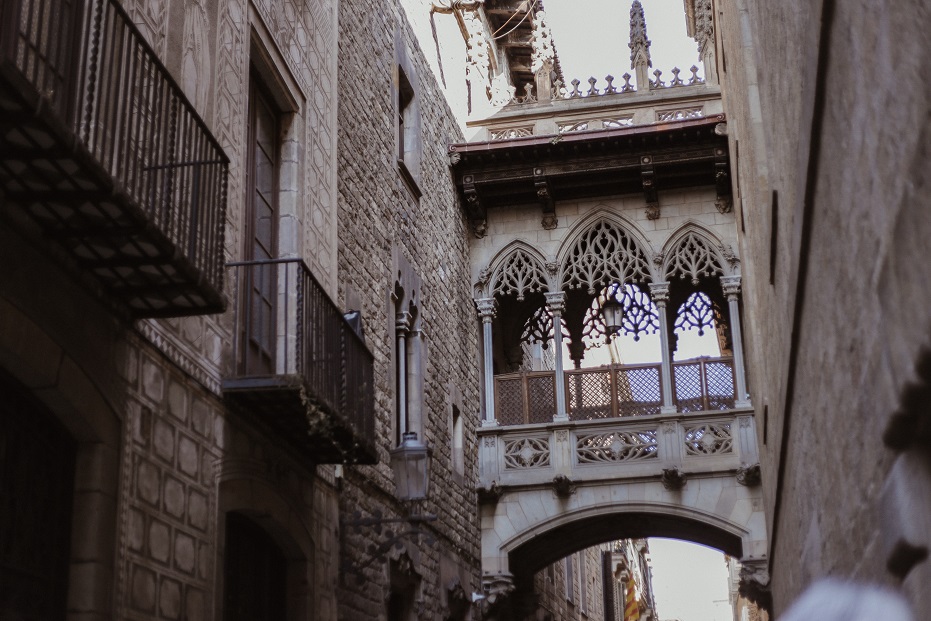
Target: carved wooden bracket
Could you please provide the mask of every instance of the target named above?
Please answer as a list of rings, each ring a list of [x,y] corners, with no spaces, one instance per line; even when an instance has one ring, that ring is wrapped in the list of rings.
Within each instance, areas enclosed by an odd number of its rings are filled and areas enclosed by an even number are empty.
[[[463,192],[465,199],[465,205],[468,216],[472,225],[473,231],[476,237],[480,238],[484,237],[487,231],[487,216],[486,209],[479,196],[475,185],[473,175],[464,175],[462,179],[463,181]]]
[[[654,169],[653,164],[653,159],[651,155],[642,155],[640,159],[641,167],[641,182],[644,194],[644,198],[646,203],[646,217],[651,220],[659,218],[660,214],[660,210]]]
[[[717,209],[720,213],[727,213],[732,210],[731,183],[727,153],[727,150],[721,147],[717,147],[714,151],[714,159],[716,198],[715,204]]]
[[[544,229],[550,230],[556,228],[558,221],[555,214],[555,205],[549,185],[546,178],[544,169],[540,167],[535,167],[533,172],[534,176],[534,184],[538,200],[540,204],[543,214],[541,223]]]

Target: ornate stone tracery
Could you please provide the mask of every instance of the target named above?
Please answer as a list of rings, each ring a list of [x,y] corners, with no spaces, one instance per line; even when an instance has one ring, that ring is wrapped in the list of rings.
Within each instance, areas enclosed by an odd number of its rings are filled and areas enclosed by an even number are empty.
[[[602,288],[614,283],[622,284],[646,282],[651,281],[649,264],[643,251],[633,237],[625,231],[607,220],[600,220],[579,236],[566,256],[561,282],[561,289],[585,289],[589,295],[594,295]]]
[[[499,265],[490,281],[490,292],[493,296],[514,294],[518,301],[523,301],[527,293],[544,292],[548,289],[546,273],[543,265],[522,248],[516,248]]]
[[[715,316],[714,307],[710,298],[702,292],[695,292],[690,295],[686,301],[678,310],[674,327],[678,331],[698,330],[698,335],[703,336],[706,328],[713,328],[715,324]]]
[[[694,232],[689,232],[680,240],[666,258],[665,275],[670,282],[677,277],[681,279],[689,278],[692,284],[697,286],[702,277],[710,277],[724,275],[724,270],[713,245],[702,236]]]

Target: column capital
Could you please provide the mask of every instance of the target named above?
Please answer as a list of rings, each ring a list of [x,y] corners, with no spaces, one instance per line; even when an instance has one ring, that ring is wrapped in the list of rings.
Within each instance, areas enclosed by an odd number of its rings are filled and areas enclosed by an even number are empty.
[[[734,275],[732,276],[723,276],[720,278],[724,294],[729,297],[739,295],[741,290],[741,275]]]
[[[660,303],[664,304],[668,301],[669,293],[669,282],[659,282],[657,283],[650,283],[649,286],[652,300],[658,304]]]
[[[412,317],[411,313],[405,311],[397,312],[396,319],[396,330],[400,333],[405,334],[410,331],[411,327]]]
[[[488,298],[477,298],[475,301],[479,316],[485,321],[490,321],[495,316],[496,310],[496,300],[492,297]]]
[[[556,292],[545,292],[546,307],[553,313],[562,313],[565,309],[565,293],[561,290]]]

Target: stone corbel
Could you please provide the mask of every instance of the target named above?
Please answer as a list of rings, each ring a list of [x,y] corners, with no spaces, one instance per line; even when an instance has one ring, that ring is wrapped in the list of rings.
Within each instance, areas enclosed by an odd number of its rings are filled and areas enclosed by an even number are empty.
[[[486,504],[496,504],[505,491],[495,480],[490,485],[486,487],[482,486],[476,488],[478,503],[483,505]]]
[[[654,220],[660,218],[660,206],[659,206],[655,175],[652,156],[644,154],[641,158],[641,179],[646,207],[646,217],[650,220]]]
[[[741,561],[741,566],[738,590],[740,595],[767,611],[771,610],[772,598],[770,587],[770,578],[767,561],[763,558],[747,561]]]
[[[544,229],[549,230],[556,228],[558,221],[555,212],[555,203],[543,168],[536,167],[533,172],[535,189],[543,214],[541,223]]]
[[[463,181],[463,193],[465,197],[466,207],[467,214],[470,220],[474,234],[478,238],[484,237],[487,232],[487,216],[486,209],[479,196],[474,181],[474,175],[464,175],[462,179]]]
[[[671,491],[681,490],[685,485],[688,479],[683,471],[677,467],[663,469],[661,477],[661,481],[665,489]]]
[[[569,498],[576,490],[576,486],[570,478],[564,475],[557,475],[552,482],[554,491],[559,498]]]
[[[739,484],[749,487],[754,487],[760,485],[761,481],[761,472],[759,462],[751,465],[744,465],[736,471],[736,479]]]
[[[716,196],[715,205],[717,210],[722,214],[731,212],[733,207],[732,204],[731,180],[729,170],[729,164],[726,151],[722,146],[715,148],[715,180]]]

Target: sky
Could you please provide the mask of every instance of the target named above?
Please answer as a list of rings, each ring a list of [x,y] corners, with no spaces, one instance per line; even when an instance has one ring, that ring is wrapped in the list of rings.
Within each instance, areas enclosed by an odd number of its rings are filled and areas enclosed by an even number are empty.
[[[624,84],[619,78],[626,72],[633,73],[630,67],[629,32],[629,20],[630,0],[545,0],[545,10],[550,22],[554,41],[567,84],[576,77],[585,85],[589,77],[596,77],[602,87],[606,75],[614,75],[616,84]],[[683,0],[641,0],[644,10],[653,68],[663,71],[663,80],[671,79],[671,69],[675,66],[682,68],[682,76],[690,76],[688,68],[695,64],[701,71],[696,42],[687,35]]]
[[[653,578],[654,593],[659,618],[663,620],[677,619],[681,621],[733,621],[733,615],[729,601],[727,578],[728,573],[723,554],[717,550],[703,546],[678,540],[651,538],[649,544]]]
[[[599,86],[603,86],[605,75],[616,76],[615,84],[624,84],[619,78],[626,72],[631,72],[628,45],[630,0],[545,0],[545,7],[566,81],[577,78],[585,85],[590,76],[597,77]],[[663,539],[650,539],[654,591],[661,620],[678,619],[682,621],[730,621],[734,617],[728,602],[727,573],[723,554],[719,551],[682,541]],[[653,68],[662,70],[664,80],[670,79],[672,67],[679,66],[684,77],[690,75],[688,69],[694,63],[701,71],[696,42],[687,36],[683,0],[641,0],[644,10]],[[640,343],[626,342],[622,356],[627,364],[658,360],[658,336],[642,337]],[[677,357],[716,353],[716,341],[712,330],[702,340],[693,332],[683,336]]]

